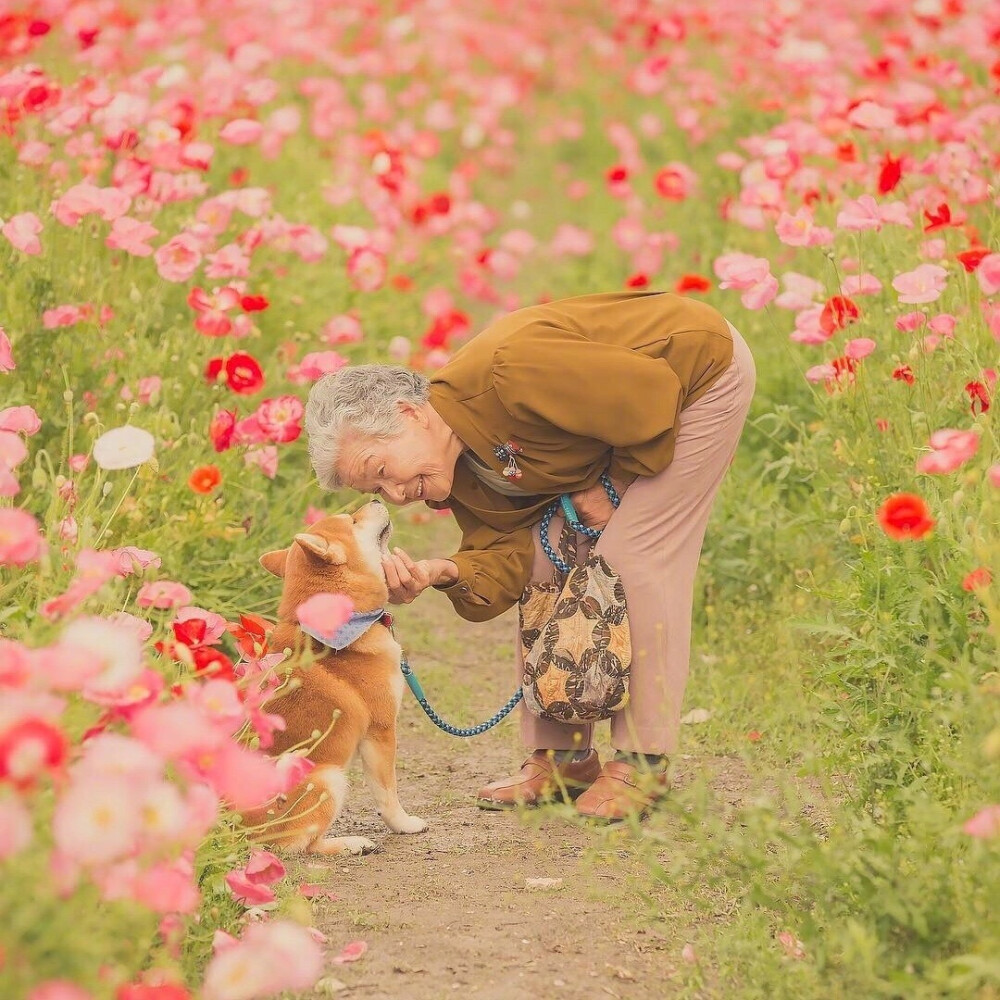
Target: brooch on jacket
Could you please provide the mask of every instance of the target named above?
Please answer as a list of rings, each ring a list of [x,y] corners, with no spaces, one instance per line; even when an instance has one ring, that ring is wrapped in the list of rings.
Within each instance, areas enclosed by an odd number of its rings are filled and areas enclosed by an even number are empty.
[[[496,444],[493,449],[495,455],[501,462],[506,461],[507,465],[502,470],[502,475],[515,481],[519,480],[522,476],[522,471],[516,463],[516,456],[522,452],[522,448],[512,440],[508,440],[503,444]]]

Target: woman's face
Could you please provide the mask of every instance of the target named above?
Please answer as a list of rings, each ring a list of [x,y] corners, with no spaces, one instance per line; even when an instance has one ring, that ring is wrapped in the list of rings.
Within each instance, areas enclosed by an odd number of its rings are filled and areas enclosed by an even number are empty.
[[[404,427],[400,434],[389,439],[349,436],[343,441],[337,467],[338,474],[345,484],[358,491],[375,493],[388,503],[399,506],[418,501],[443,501],[451,494],[456,458],[449,454],[441,437],[433,432],[430,416],[424,408],[400,404]]]

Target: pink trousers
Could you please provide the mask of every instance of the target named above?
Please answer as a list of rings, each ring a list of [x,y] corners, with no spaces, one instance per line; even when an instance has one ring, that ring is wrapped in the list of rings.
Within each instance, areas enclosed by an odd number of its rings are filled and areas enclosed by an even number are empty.
[[[733,329],[734,356],[730,366],[702,397],[682,411],[672,464],[655,476],[638,478],[629,487],[597,543],[597,549],[621,577],[626,593],[633,653],[628,706],[611,717],[611,745],[617,750],[656,754],[672,753],[677,747],[683,697],[688,676],[694,583],[706,528],[716,493],[729,467],[741,435],[756,381],[753,358],[741,335]],[[541,720],[522,705],[520,719],[523,742],[532,749],[585,749],[592,745],[593,725],[578,726]],[[553,566],[540,546],[537,527],[532,581],[540,582],[553,577]],[[554,517],[551,528],[553,542],[562,530],[562,519]],[[589,541],[578,534],[579,558],[585,557]],[[521,676],[520,637],[516,638],[518,684]]]

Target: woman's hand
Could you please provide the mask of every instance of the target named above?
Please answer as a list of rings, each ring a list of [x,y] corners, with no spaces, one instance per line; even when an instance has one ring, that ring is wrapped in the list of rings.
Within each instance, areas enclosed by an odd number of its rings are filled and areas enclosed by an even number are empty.
[[[429,559],[415,561],[401,549],[397,548],[382,557],[382,561],[389,593],[389,603],[394,604],[407,604],[411,602],[428,587],[455,582],[458,578],[458,568],[450,559]]]
[[[581,521],[585,526],[603,531],[615,509],[608,496],[603,485],[599,483],[594,486],[569,495]]]

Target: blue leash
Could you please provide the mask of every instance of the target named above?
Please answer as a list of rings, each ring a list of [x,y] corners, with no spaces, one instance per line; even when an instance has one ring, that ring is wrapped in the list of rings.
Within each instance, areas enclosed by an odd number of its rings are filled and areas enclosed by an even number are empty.
[[[465,738],[479,735],[494,727],[508,715],[522,699],[523,690],[519,687],[501,709],[487,720],[474,727],[464,728],[455,727],[441,718],[430,706],[421,685],[404,655],[401,660],[401,670],[411,691],[428,718],[441,730],[451,735]],[[593,539],[600,538],[601,530],[590,528],[582,524],[569,496],[565,494],[547,507],[541,521],[540,536],[543,549],[556,567],[564,574],[569,574],[571,566],[557,556],[548,538],[548,530],[553,516],[561,508],[571,529]],[[613,506],[617,508],[620,503],[620,497],[607,475],[603,474],[600,479]]]

